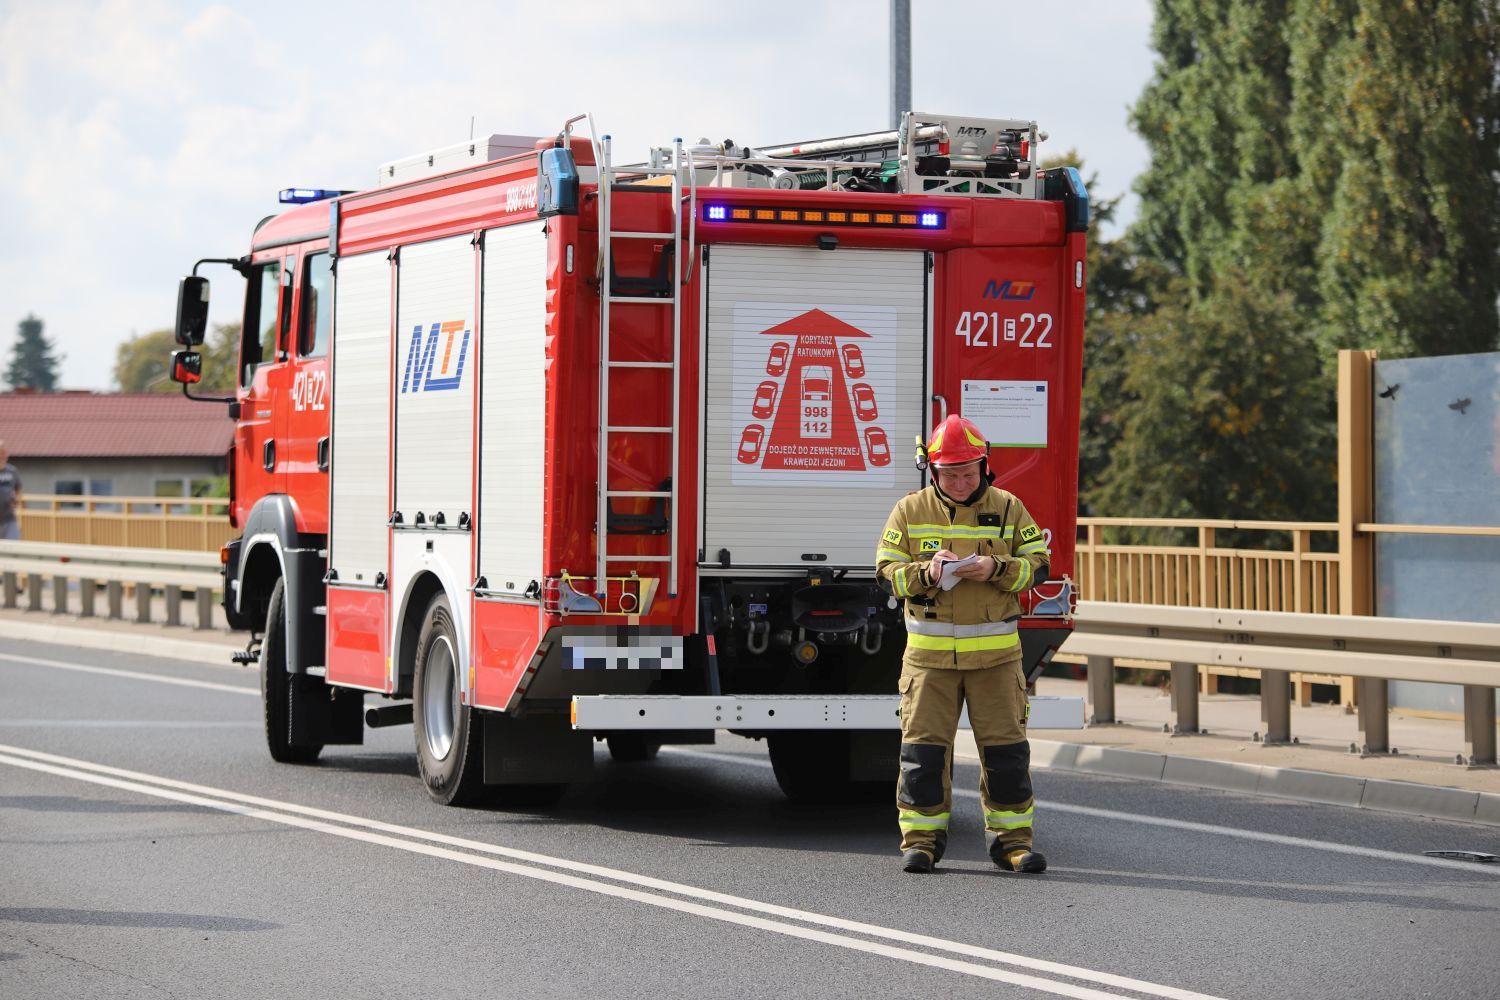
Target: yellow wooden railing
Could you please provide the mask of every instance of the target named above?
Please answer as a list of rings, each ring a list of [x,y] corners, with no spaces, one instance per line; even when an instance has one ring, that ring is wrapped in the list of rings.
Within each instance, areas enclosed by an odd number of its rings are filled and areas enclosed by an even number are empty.
[[[223,498],[120,497],[24,494],[19,512],[21,538],[28,541],[214,552],[239,533],[227,520],[227,500]]]
[[[1142,518],[1084,517],[1078,520],[1080,530],[1075,559],[1081,599],[1129,603],[1308,613],[1338,613],[1341,558],[1335,550],[1337,522],[1288,522]],[[1221,543],[1221,536],[1232,531],[1240,543],[1232,548]],[[1141,536],[1163,536],[1161,541],[1142,542]]]

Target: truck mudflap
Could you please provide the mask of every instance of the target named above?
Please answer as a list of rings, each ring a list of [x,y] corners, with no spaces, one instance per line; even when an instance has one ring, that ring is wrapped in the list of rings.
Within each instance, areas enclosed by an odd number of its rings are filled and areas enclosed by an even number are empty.
[[[579,695],[572,697],[572,728],[580,730],[726,730],[756,732],[775,730],[883,730],[899,728],[899,695],[753,695],[731,696],[622,695]],[[1031,696],[1028,729],[1080,729],[1084,727],[1084,698],[1078,697]],[[968,725],[966,713],[960,720],[960,727]]]

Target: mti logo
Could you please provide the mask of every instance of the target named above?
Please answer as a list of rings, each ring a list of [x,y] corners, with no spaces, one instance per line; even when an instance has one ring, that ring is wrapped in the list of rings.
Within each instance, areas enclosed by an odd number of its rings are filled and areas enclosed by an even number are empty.
[[[991,279],[985,288],[981,298],[1017,301],[1029,301],[1033,296],[1036,289],[1036,283],[1032,281],[1007,280],[1000,282]]]
[[[471,331],[464,320],[432,323],[424,344],[421,324],[414,327],[405,364],[400,393],[457,389],[461,383]],[[462,330],[462,338],[457,337]]]

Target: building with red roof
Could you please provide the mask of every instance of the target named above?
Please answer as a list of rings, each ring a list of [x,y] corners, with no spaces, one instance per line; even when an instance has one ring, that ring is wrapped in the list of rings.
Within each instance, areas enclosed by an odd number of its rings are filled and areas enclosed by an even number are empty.
[[[57,494],[100,496],[204,496],[213,478],[224,475],[235,429],[225,406],[195,402],[180,395],[71,392],[41,394],[24,392],[0,394],[0,434],[21,477],[24,495]]]

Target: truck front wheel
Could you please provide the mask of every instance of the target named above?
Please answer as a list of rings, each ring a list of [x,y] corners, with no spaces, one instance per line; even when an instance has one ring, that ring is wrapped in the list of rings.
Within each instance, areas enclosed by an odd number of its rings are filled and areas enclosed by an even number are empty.
[[[447,596],[439,592],[428,607],[418,640],[413,680],[415,739],[420,773],[431,798],[446,805],[467,805],[480,799],[484,793],[483,776],[482,730],[473,708],[461,704],[458,643]]]
[[[268,607],[260,658],[265,730],[269,750],[273,760],[283,763],[309,763],[317,759],[323,748],[322,743],[293,743],[292,738],[292,721],[294,713],[307,710],[307,703],[313,694],[308,687],[322,683],[318,678],[288,672],[285,594],[284,580],[278,579],[273,589]]]

